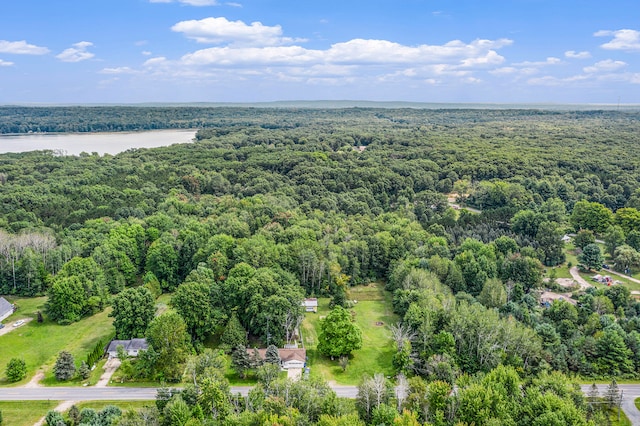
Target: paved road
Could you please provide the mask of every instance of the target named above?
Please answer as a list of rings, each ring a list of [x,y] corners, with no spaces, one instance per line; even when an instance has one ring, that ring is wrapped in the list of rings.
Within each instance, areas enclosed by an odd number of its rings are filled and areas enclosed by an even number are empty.
[[[112,387],[102,388],[88,387],[84,388],[78,387],[42,387],[38,388],[0,388],[0,400],[5,401],[30,400],[78,401],[95,400],[154,400],[156,395],[156,388],[124,388]],[[634,400],[640,397],[640,385],[622,385],[618,386],[623,393],[623,401],[622,408],[629,418],[632,424],[640,426],[640,413],[634,404]],[[341,397],[355,398],[358,388],[354,386],[332,386],[333,390]],[[231,387],[232,393],[247,394],[251,387],[245,386],[243,387]],[[600,394],[604,395],[608,385],[598,385]],[[582,385],[582,390],[587,394],[591,385]]]

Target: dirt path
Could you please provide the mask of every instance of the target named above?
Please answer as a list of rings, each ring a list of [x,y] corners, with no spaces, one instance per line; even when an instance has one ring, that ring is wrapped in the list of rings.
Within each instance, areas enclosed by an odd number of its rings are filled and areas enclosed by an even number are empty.
[[[575,265],[574,267],[570,268],[570,273],[572,277],[580,286],[581,290],[585,290],[589,288],[594,286],[588,282],[583,278],[579,275],[578,269]]]
[[[120,366],[121,362],[118,358],[111,358],[106,363],[103,368],[104,372],[95,386],[96,387],[106,387],[115,371]]]
[[[74,401],[63,401],[57,406],[52,410],[57,411],[63,413],[71,408],[76,402]],[[38,422],[33,425],[36,426],[40,426],[44,425],[45,421],[45,417],[42,417]]]
[[[40,382],[44,377],[45,375],[43,370],[38,370],[32,379],[23,387],[28,388],[33,388],[42,387],[41,383]]]
[[[34,319],[30,317],[26,317],[24,318],[17,318],[10,323],[6,324],[4,328],[0,329],[0,336],[1,336],[8,333],[20,328],[27,324],[29,322],[33,320]],[[18,319],[20,319],[24,321],[24,323],[17,327],[12,326]]]

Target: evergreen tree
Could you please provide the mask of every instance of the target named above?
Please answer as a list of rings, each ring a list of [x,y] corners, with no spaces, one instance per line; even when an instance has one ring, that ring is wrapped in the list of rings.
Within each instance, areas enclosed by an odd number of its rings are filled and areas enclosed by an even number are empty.
[[[91,373],[91,371],[88,365],[85,361],[82,361],[80,367],[78,368],[78,372],[82,379],[88,379]]]
[[[235,311],[234,311],[231,316],[223,333],[221,337],[221,342],[224,346],[230,350],[240,345],[247,346],[247,333],[246,331],[240,322]]]
[[[272,364],[280,366],[281,360],[278,349],[275,345],[269,345],[267,348],[265,356],[265,363],[269,363]]]
[[[243,345],[239,345],[233,350],[231,357],[232,365],[236,372],[240,377],[245,378],[246,376],[246,372],[252,368],[251,361],[250,357],[245,346]]]
[[[62,381],[71,379],[75,375],[76,369],[73,355],[66,351],[61,351],[59,354],[53,369],[54,370],[54,374],[57,380]]]
[[[614,377],[609,385],[605,394],[605,401],[610,409],[618,406],[621,400],[621,394],[615,378]]]

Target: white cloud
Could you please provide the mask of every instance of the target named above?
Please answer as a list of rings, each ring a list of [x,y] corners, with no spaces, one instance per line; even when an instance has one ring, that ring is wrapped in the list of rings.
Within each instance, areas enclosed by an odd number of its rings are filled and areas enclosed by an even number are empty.
[[[518,63],[514,63],[513,65],[515,66],[524,67],[538,67],[543,66],[560,64],[562,61],[558,58],[553,57],[549,57],[544,61],[526,61]]]
[[[609,59],[600,61],[591,66],[583,68],[584,73],[594,73],[609,72],[617,70],[626,66],[627,63],[620,61],[616,61]]]
[[[14,63],[13,62],[5,61],[1,59],[0,60],[0,67],[6,67],[14,65]]]
[[[152,54],[152,52],[150,51],[142,51],[141,54],[145,56],[151,56]]]
[[[594,33],[594,36],[600,37],[613,36],[612,40],[601,45],[602,48],[609,50],[618,50],[633,51],[640,50],[640,31],[628,29],[623,29],[615,31],[603,30]]]
[[[100,71],[100,73],[105,74],[134,74],[140,72],[128,67],[117,67],[115,68],[104,68],[104,69]]]
[[[78,62],[86,60],[96,56],[92,53],[87,51],[89,47],[93,46],[93,43],[84,41],[73,44],[73,47],[66,49],[55,57],[64,62]]]
[[[565,57],[575,59],[587,59],[591,57],[591,56],[590,52],[586,51],[577,52],[573,51],[566,51],[565,53]]]
[[[148,0],[152,3],[170,3],[177,2],[188,5],[195,6],[212,6],[220,4],[215,0]]]
[[[304,41],[282,37],[282,26],[266,26],[259,22],[253,22],[249,25],[240,20],[236,21],[230,21],[223,17],[216,18],[211,17],[200,20],[181,21],[174,25],[171,29],[175,32],[183,33],[187,38],[193,39],[200,43],[227,44],[242,46],[274,46],[278,45],[289,44],[295,41]]]
[[[37,45],[28,44],[25,40],[12,42],[4,40],[0,40],[0,53],[16,54],[39,55],[43,55],[49,53],[49,49],[45,47],[35,46]]]

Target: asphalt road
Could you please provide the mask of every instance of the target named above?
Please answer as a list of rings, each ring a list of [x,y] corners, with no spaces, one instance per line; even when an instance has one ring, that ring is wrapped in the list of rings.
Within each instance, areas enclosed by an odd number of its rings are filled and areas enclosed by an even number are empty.
[[[61,401],[70,400],[75,401],[98,400],[154,400],[156,395],[156,388],[139,388],[117,387],[96,388],[92,387],[49,387],[27,388],[15,387],[17,388],[0,388],[0,401],[37,400],[46,400]],[[622,384],[618,387],[623,393],[623,400],[622,407],[633,425],[640,425],[640,413],[634,404],[634,400],[640,397],[640,385],[626,385]],[[357,391],[357,386],[333,386],[332,388],[339,397],[355,398]],[[231,387],[231,392],[246,395],[252,387]],[[598,385],[599,392],[602,397],[607,389],[608,385]],[[590,385],[583,385],[582,389],[585,394],[590,390]]]

